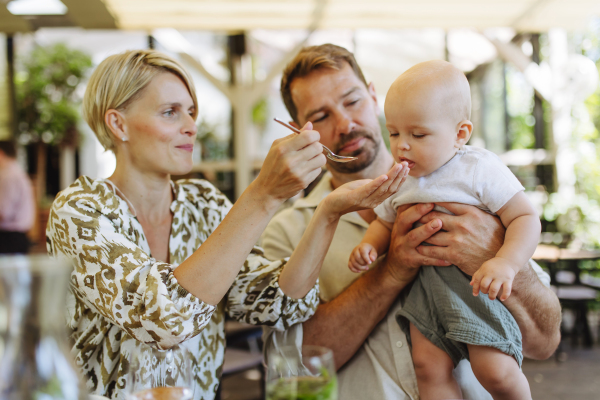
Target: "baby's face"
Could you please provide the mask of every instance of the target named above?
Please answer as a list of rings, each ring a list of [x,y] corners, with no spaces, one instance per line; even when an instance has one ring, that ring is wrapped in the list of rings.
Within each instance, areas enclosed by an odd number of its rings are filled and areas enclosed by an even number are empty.
[[[436,97],[435,90],[416,90],[390,90],[386,98],[385,107],[386,126],[390,133],[390,139],[391,151],[397,163],[406,161],[410,169],[409,175],[415,177],[427,176],[449,161],[464,142],[458,139],[459,125],[451,107],[446,107],[443,101]]]

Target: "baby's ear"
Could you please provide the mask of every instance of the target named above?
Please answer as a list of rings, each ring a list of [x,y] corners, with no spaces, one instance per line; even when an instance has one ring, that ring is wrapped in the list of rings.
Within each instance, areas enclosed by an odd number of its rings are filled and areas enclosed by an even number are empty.
[[[473,125],[471,121],[467,120],[462,120],[457,126],[457,131],[455,145],[456,148],[460,148],[466,144],[470,138],[473,129]]]

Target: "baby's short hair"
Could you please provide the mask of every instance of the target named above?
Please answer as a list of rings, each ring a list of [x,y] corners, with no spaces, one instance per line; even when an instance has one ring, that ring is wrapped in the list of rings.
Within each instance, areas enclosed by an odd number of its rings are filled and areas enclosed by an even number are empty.
[[[405,89],[415,84],[422,84],[426,80],[427,83],[434,82],[438,83],[446,88],[446,95],[449,99],[444,99],[445,104],[449,105],[452,114],[457,116],[458,122],[464,120],[469,120],[471,115],[471,103],[470,86],[468,80],[463,72],[449,62],[441,60],[432,60],[417,64],[406,71],[395,81],[393,85],[402,85]]]

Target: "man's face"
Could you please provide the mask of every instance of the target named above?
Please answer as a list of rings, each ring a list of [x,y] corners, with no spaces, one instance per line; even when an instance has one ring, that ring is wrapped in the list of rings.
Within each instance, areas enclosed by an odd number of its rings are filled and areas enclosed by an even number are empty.
[[[298,119],[302,127],[309,120],[321,136],[320,142],[338,155],[358,157],[358,160],[348,163],[337,163],[327,160],[329,168],[342,173],[350,173],[359,172],[370,165],[377,155],[382,142],[381,131],[378,119],[379,110],[373,86],[366,87],[348,64],[344,63],[343,67],[339,70],[324,68],[319,69],[304,77],[294,79],[290,86],[292,97],[298,112]]]

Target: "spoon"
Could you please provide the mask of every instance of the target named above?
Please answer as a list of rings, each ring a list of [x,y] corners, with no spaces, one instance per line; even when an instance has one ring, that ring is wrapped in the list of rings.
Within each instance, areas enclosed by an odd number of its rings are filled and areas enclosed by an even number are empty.
[[[323,145],[322,146],[327,158],[333,161],[343,163],[349,162],[353,161],[357,159],[357,157],[350,157],[337,155],[328,148]],[[296,133],[300,133],[302,131],[276,118],[274,118],[275,121],[291,130]]]

